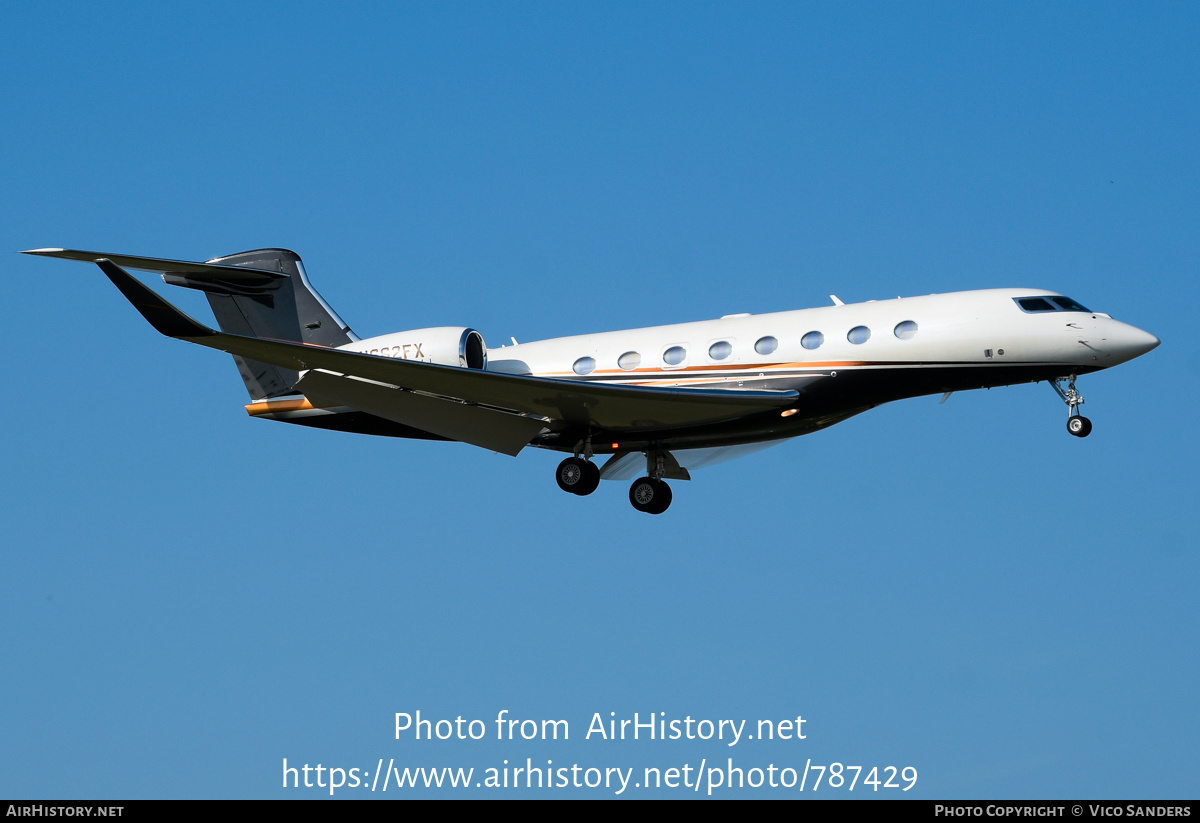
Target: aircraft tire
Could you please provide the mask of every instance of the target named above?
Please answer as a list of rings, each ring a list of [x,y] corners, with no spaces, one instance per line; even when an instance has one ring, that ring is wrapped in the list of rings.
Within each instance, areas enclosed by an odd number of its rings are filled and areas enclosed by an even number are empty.
[[[600,469],[593,462],[586,461],[581,461],[583,464],[583,474],[581,479],[574,489],[574,493],[580,496],[585,496],[590,494],[598,488],[600,481]]]
[[[1081,416],[1073,416],[1068,419],[1067,427],[1070,434],[1081,438],[1089,435],[1092,429],[1092,423],[1088,418]]]
[[[648,477],[638,478],[631,486],[629,494],[630,502],[636,510],[652,514],[661,514],[670,506],[672,495],[670,488],[665,482]]]
[[[585,461],[575,457],[570,457],[563,460],[559,465],[556,471],[556,480],[560,488],[564,491],[575,494],[579,494],[579,489],[588,475],[586,468],[589,464]]]
[[[560,463],[556,472],[556,481],[562,490],[581,496],[589,495],[596,490],[600,481],[600,472],[598,467],[589,461],[578,458],[572,457],[564,460]]]
[[[649,509],[649,513],[654,514],[660,514],[666,511],[671,504],[673,495],[668,484],[660,480],[656,482],[659,488],[659,493],[651,508]]]

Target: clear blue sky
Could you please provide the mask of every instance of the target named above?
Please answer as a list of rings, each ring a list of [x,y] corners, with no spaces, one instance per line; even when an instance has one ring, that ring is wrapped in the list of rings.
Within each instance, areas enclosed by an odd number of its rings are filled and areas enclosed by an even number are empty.
[[[105,5],[49,2],[0,10],[0,293],[8,320],[0,517],[0,797],[322,797],[321,790],[282,790],[282,765],[492,767],[521,764],[624,768],[827,764],[916,767],[919,797],[1196,797],[1200,789],[1196,433],[1200,250],[1200,12],[1194,4],[443,4]],[[1045,384],[904,401],[675,484],[674,506],[660,518],[635,513],[620,482],[582,499],[560,493],[551,476],[560,456],[532,449],[515,460],[470,447],[318,432],[247,418],[244,389],[228,356],[157,336],[93,267],[14,254],[48,245],[197,260],[267,245],[296,249],[320,292],[361,335],[444,324],[474,326],[492,343],[825,304],[1002,285],[1055,289],[1160,336],[1163,346],[1141,359],[1080,381],[1096,431],[1084,441],[1066,435],[1064,407]],[[595,713],[745,721],[805,717],[805,741],[584,741]],[[394,740],[393,714],[420,710],[423,717],[489,721],[484,741]],[[519,719],[567,719],[569,742],[495,741],[493,721],[500,709]],[[609,796],[609,789],[559,789],[532,794]],[[207,320],[196,294],[168,295]],[[811,796],[747,787],[732,796]]]

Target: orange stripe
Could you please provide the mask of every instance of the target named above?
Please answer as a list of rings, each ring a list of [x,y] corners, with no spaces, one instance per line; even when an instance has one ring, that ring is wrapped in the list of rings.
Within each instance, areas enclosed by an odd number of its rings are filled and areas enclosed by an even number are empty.
[[[293,400],[275,401],[265,401],[246,405],[245,408],[250,416],[256,416],[271,413],[310,410],[315,408],[307,398]]]

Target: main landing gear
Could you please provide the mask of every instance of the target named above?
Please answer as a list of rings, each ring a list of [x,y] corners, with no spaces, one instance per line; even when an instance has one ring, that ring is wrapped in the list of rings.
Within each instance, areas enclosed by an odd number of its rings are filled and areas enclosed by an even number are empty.
[[[1076,375],[1071,375],[1067,377],[1055,378],[1050,384],[1067,405],[1069,410],[1067,429],[1071,435],[1082,438],[1088,436],[1092,430],[1092,424],[1090,420],[1079,413],[1078,407],[1085,402],[1083,396],[1078,393],[1075,387]],[[1064,390],[1062,385],[1064,382],[1068,387]]]
[[[643,477],[634,481],[630,488],[629,499],[634,508],[639,511],[651,514],[662,514],[669,506],[672,499],[671,489],[664,481],[650,477]]]
[[[647,476],[635,480],[629,491],[630,502],[636,510],[651,514],[660,514],[666,511],[672,500],[672,490],[662,478],[667,475],[677,478],[688,479],[687,474],[667,452],[655,451],[647,454]],[[556,471],[556,481],[562,490],[581,496],[588,495],[595,491],[600,481],[600,470],[591,460],[590,440],[579,453],[562,461]]]
[[[559,464],[556,474],[557,483],[562,490],[578,495],[583,496],[590,494],[596,490],[600,481],[600,469],[589,460],[574,456],[564,460]]]

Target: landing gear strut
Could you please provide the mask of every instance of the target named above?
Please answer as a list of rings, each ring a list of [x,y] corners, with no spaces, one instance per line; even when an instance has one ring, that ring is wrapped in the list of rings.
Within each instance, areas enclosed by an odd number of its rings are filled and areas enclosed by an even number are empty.
[[[1055,378],[1050,384],[1067,405],[1069,410],[1067,425],[1068,433],[1078,437],[1086,437],[1092,431],[1092,424],[1090,420],[1079,413],[1078,407],[1085,402],[1083,396],[1078,393],[1075,387],[1076,375],[1071,375],[1067,377]],[[1064,381],[1067,385],[1065,391],[1062,385]]]

